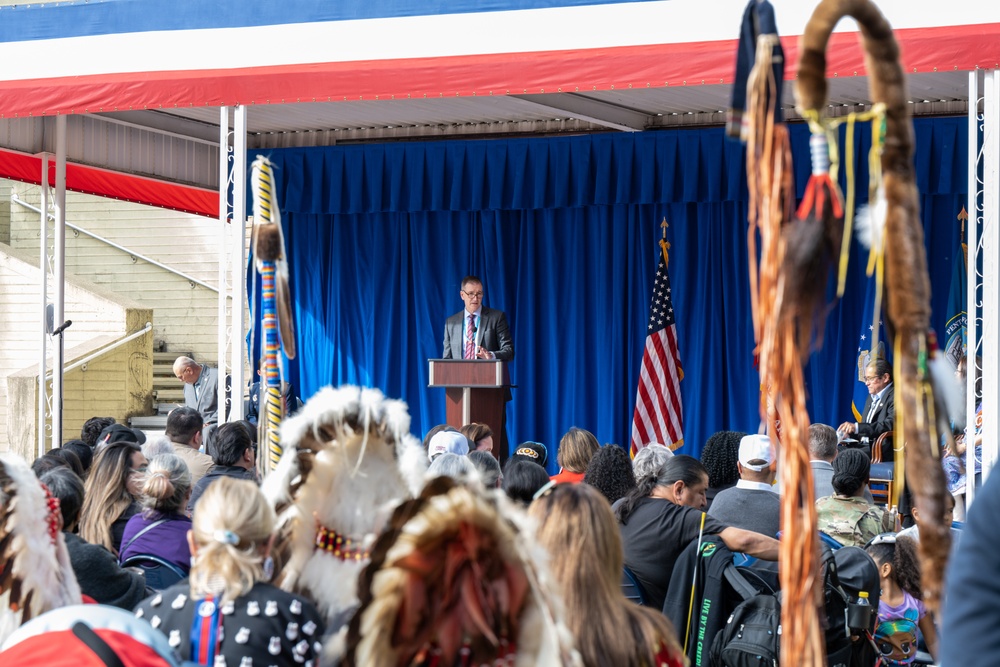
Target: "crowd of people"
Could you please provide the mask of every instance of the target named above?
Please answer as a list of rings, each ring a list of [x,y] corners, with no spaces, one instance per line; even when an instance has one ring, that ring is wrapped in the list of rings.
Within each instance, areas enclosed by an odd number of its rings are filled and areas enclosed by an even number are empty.
[[[431,636],[424,633],[399,665],[470,664],[447,656],[494,655],[500,662],[527,650],[550,656],[553,664],[614,665],[684,665],[686,660],[675,629],[662,611],[678,559],[690,545],[713,535],[730,550],[765,561],[778,560],[780,504],[776,450],[767,436],[721,430],[708,439],[699,460],[653,442],[631,457],[620,445],[601,445],[590,431],[570,427],[554,450],[560,472],[548,474],[549,448],[533,440],[516,445],[502,467],[493,453],[492,430],[474,423],[459,430],[443,424],[428,431],[423,441],[426,486],[420,496],[399,506],[378,541],[352,553],[373,560],[359,580],[357,612],[330,618],[305,589],[284,590],[276,573],[288,555],[275,552],[276,509],[259,488],[256,430],[246,422],[222,423],[205,438],[203,417],[192,408],[177,408],[167,418],[166,437],[147,441],[144,434],[105,417],[88,420],[79,438],[33,461],[31,468],[52,499],[61,539],[84,601],[127,609],[164,636],[176,659],[212,665],[364,663],[360,656],[377,649],[365,639],[365,620],[377,606],[374,577],[378,568],[404,572],[401,589],[444,619]],[[936,621],[923,606],[915,545],[919,541],[920,515],[903,531],[896,513],[874,503],[868,488],[870,460],[865,450],[837,447],[838,435],[830,426],[813,425],[809,431],[819,527],[839,545],[864,547],[879,571],[881,590],[874,640],[885,664],[912,664],[919,645],[938,655]],[[447,498],[457,507],[477,505],[477,519],[460,515],[454,533],[435,534],[440,557],[391,559],[408,531],[442,530],[445,519],[417,520]],[[516,633],[518,607],[508,597],[514,589],[532,598],[523,609],[545,610],[553,638]],[[471,610],[456,620],[436,596],[458,595]],[[464,589],[457,593],[432,586],[435,576],[450,577]],[[503,636],[492,625],[496,601],[505,599]],[[397,623],[427,623],[411,608]],[[626,583],[638,590],[638,605],[622,593]],[[27,465],[5,457],[6,466]],[[16,507],[4,497],[8,514]]]

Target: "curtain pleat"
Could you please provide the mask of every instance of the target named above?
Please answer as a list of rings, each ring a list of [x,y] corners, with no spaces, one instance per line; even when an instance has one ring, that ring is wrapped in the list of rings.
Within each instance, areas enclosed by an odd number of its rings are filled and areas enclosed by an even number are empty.
[[[758,391],[747,273],[747,201],[743,146],[725,139],[720,128],[533,139],[477,140],[271,150],[288,249],[300,355],[289,364],[290,377],[305,399],[323,386],[350,383],[374,386],[409,403],[415,436],[444,420],[444,390],[427,388],[427,359],[441,357],[444,319],[461,309],[459,280],[469,272],[483,278],[486,305],[507,312],[517,352],[510,371],[517,387],[507,413],[511,443],[532,439],[546,443],[554,455],[561,434],[574,425],[592,430],[602,442],[627,444],[663,218],[669,222],[670,270],[684,378],[682,383],[686,452],[697,456],[708,436],[721,429],[757,431]],[[915,120],[917,172],[933,293],[933,323],[941,331],[966,182],[966,121],[963,117]],[[806,370],[812,420],[836,425],[849,417],[865,279],[865,254],[853,243],[846,295],[829,313],[823,349],[814,353]],[[858,203],[867,201],[869,129],[859,124],[854,137]],[[800,196],[809,172],[808,128],[793,124],[791,133],[797,190]]]

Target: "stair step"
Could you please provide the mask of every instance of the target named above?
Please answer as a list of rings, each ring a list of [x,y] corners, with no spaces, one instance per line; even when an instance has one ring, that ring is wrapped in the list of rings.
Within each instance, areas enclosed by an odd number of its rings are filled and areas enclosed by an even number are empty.
[[[174,409],[179,407],[183,407],[184,403],[159,402],[154,404],[154,408],[157,415],[161,415],[165,417],[170,411]]]
[[[166,425],[167,419],[167,415],[154,415],[150,416],[137,416],[130,418],[129,422],[132,427],[144,430],[164,430]]]
[[[156,400],[159,402],[177,402],[183,404],[184,402],[184,394],[182,386],[175,388],[153,389],[156,393]]]
[[[154,364],[157,362],[167,362],[171,364],[180,356],[187,356],[193,359],[194,357],[192,352],[186,352],[170,351],[168,352],[153,352],[153,358]]]

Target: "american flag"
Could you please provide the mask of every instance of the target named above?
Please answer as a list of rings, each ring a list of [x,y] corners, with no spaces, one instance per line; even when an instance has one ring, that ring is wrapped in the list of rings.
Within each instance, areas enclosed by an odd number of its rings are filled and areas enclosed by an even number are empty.
[[[675,318],[667,269],[667,250],[669,246],[665,240],[660,240],[661,253],[654,281],[645,346],[637,391],[631,438],[631,451],[633,455],[648,444],[657,442],[675,449],[683,444],[683,422],[679,381],[683,378],[678,348]]]

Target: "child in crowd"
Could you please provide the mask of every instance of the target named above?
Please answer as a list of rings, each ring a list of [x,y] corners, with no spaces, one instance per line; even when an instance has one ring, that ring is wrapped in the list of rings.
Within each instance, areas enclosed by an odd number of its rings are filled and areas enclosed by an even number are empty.
[[[915,542],[907,537],[899,537],[892,532],[876,536],[865,549],[871,555],[879,569],[881,590],[875,639],[885,666],[913,665],[916,657],[919,633],[921,633],[932,656],[937,656],[937,636],[932,620],[920,598],[920,575]]]

